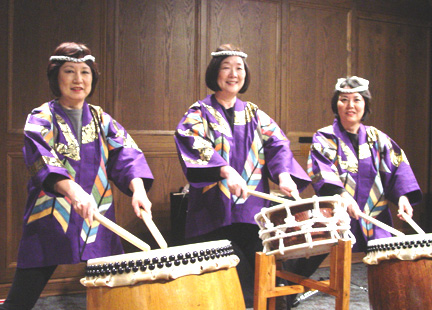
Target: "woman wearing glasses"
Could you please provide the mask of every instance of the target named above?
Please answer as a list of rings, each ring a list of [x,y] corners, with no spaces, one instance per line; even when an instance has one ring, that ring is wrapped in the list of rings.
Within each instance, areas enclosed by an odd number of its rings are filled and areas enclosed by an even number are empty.
[[[389,200],[398,206],[399,212],[406,212],[411,218],[413,214],[412,205],[421,202],[422,194],[411,167],[404,152],[391,138],[381,131],[371,126],[367,126],[362,123],[370,112],[371,94],[369,90],[369,81],[359,77],[338,78],[331,104],[335,117],[333,124],[318,130],[314,135],[308,162],[308,172],[317,195],[324,196],[339,194],[348,201],[347,210],[351,217],[351,229],[357,240],[353,248],[355,252],[365,251],[369,240],[391,237],[390,233],[360,218],[358,214],[362,212],[375,218],[387,224],[392,225],[391,213],[388,205]]]

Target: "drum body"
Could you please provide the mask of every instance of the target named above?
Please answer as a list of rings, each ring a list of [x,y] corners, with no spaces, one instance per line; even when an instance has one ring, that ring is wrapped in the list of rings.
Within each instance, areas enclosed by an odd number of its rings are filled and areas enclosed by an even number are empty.
[[[373,240],[368,242],[368,251],[367,255],[363,260],[368,266],[368,288],[370,304],[372,310],[389,310],[397,309],[404,310],[413,309],[420,310],[432,309],[432,234],[427,234],[423,235],[411,235]]]
[[[118,255],[104,258],[89,260],[85,277],[80,282],[87,287],[87,310],[104,309],[126,309],[130,310],[147,309],[157,310],[174,309],[245,309],[245,305],[238,275],[235,267],[240,260],[234,253],[229,241],[221,240],[156,250]]]
[[[338,195],[328,197],[321,197],[313,196],[312,198],[289,202],[268,208],[263,208],[260,213],[255,215],[255,220],[260,227],[259,236],[263,240],[264,252],[270,255],[275,255],[277,259],[281,260],[312,256],[320,254],[329,253],[333,245],[340,239],[350,239],[354,245],[356,239],[350,231],[350,218],[343,205],[343,199]]]

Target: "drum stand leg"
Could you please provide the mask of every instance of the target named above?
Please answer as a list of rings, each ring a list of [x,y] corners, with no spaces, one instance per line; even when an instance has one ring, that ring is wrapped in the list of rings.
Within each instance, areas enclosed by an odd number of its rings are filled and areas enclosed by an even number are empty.
[[[335,310],[349,310],[350,287],[351,269],[351,240],[339,240],[337,244],[332,247],[330,257],[330,280],[323,281],[319,281],[311,279],[283,270],[280,262],[277,262],[274,255],[267,255],[261,252],[256,253],[255,277],[254,300],[254,310],[266,310],[268,300],[268,310],[275,310],[276,297],[301,293],[313,289],[336,297]],[[280,287],[276,286],[276,277],[284,279],[299,285],[284,286]]]

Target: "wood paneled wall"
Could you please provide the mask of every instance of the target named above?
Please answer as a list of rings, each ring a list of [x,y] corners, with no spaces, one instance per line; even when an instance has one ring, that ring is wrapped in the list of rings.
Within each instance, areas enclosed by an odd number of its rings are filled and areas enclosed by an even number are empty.
[[[101,106],[128,129],[146,156],[155,176],[154,185],[149,195],[152,202],[155,222],[169,241],[170,233],[170,192],[175,192],[187,182],[181,172],[172,136],[178,121],[190,105],[207,94],[203,76],[212,51],[220,44],[229,42],[241,46],[247,53],[252,79],[250,89],[241,98],[257,104],[274,118],[288,135],[296,158],[304,168],[309,145],[299,143],[299,137],[309,137],[318,129],[331,123],[333,119],[330,101],[336,78],[348,75],[357,75],[370,79],[373,98],[372,115],[366,123],[377,127],[387,133],[405,149],[425,195],[425,201],[416,208],[415,220],[429,232],[431,209],[431,107],[431,6],[428,0],[373,0],[210,0],[108,0],[86,1],[50,0],[1,0],[0,5],[0,93],[1,102],[0,142],[3,147],[0,160],[1,185],[0,198],[0,298],[4,298],[12,281],[20,237],[28,175],[22,159],[22,131],[26,117],[30,110],[51,98],[46,77],[46,65],[52,50],[62,41],[77,41],[87,43],[96,57],[101,73],[100,83],[90,102]],[[115,196],[119,224],[156,248],[155,243],[144,224],[133,215],[129,199],[117,190]],[[83,290],[78,281],[83,272],[83,265],[59,267],[43,294],[55,294]],[[314,193],[310,186],[302,195],[307,198]],[[124,244],[128,252],[138,251],[132,245]],[[408,226],[396,222],[399,229],[408,230]]]

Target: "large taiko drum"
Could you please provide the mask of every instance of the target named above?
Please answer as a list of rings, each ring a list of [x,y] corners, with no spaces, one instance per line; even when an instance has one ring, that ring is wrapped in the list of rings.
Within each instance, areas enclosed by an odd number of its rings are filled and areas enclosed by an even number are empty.
[[[87,310],[102,310],[117,309],[137,310],[147,309],[156,310],[179,309],[230,309],[234,310],[245,309],[245,304],[236,268],[239,259],[234,253],[231,243],[227,240],[214,241],[173,247],[142,252],[132,253],[88,260],[85,278],[81,279],[81,283],[87,287]]]
[[[368,286],[370,305],[372,310],[392,310],[396,309],[401,310],[428,310],[432,309],[432,234],[417,234],[415,235],[410,235],[372,240],[368,242],[367,254],[363,261],[367,265],[368,271]]]
[[[321,254],[329,253],[333,245],[340,239],[350,239],[354,245],[356,239],[350,231],[350,218],[343,204],[343,199],[338,195],[335,196],[321,197],[314,196],[311,198],[288,202],[268,208],[263,208],[259,213],[255,215],[255,220],[260,227],[259,236],[263,240],[264,252],[269,255],[275,255],[276,259],[283,260],[304,257],[308,257]]]

